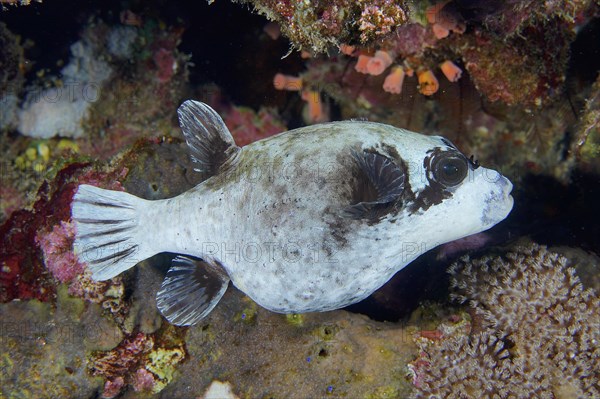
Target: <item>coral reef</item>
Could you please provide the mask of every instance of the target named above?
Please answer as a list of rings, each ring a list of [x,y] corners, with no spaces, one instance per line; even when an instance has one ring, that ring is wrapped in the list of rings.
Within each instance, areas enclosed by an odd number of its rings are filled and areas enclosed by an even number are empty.
[[[125,339],[114,350],[96,353],[90,358],[88,366],[92,375],[101,376],[106,379],[104,387],[103,397],[108,398],[115,397],[127,383],[131,385],[136,392],[143,391],[158,393],[172,380],[175,366],[185,358],[185,351],[180,345],[172,348],[156,347],[154,337],[139,333],[135,335]]]
[[[552,399],[599,397],[598,300],[599,276],[597,250],[595,185],[535,184],[519,178],[527,174],[547,174],[567,183],[573,168],[597,174],[600,169],[598,124],[600,83],[587,49],[597,36],[598,2],[590,0],[429,1],[347,0],[321,1],[239,0],[275,22],[266,25],[260,17],[252,28],[223,32],[216,23],[197,30],[213,13],[181,14],[185,2],[163,7],[163,2],[130,3],[131,10],[98,9],[85,16],[63,43],[62,60],[54,44],[44,67],[38,53],[45,48],[0,26],[0,150],[4,155],[0,165],[0,397],[129,398],[363,397],[370,398],[423,397],[546,397]],[[132,193],[147,199],[170,198],[194,186],[205,177],[194,172],[173,113],[183,98],[198,98],[217,108],[240,146],[299,125],[333,119],[364,118],[450,138],[461,150],[499,168],[515,182],[516,217],[498,230],[454,242],[424,256],[366,301],[352,309],[317,314],[279,315],[262,309],[234,288],[229,289],[216,309],[199,325],[184,329],[167,324],[156,308],[155,297],[173,255],[163,253],[108,281],[96,282],[72,254],[73,229],[69,209],[75,187],[82,182]],[[498,257],[466,258],[451,269],[455,298],[470,304],[461,310],[433,302],[446,297],[447,281],[441,278],[445,264],[466,251],[489,252],[489,246],[521,234],[524,226],[544,229],[554,222],[548,234],[568,236],[581,247],[549,251],[532,245]],[[100,96],[83,103],[83,88],[99,84]],[[9,6],[27,1],[0,0],[3,12],[36,10]],[[305,50],[279,61],[289,46],[278,34],[289,37],[292,49]],[[206,56],[210,46],[217,47],[219,60]],[[590,64],[589,76],[577,70],[576,64]],[[241,36],[245,39],[226,49],[219,46]],[[216,68],[222,88],[207,71]],[[570,222],[568,207],[581,209]],[[241,7],[221,2],[209,7]],[[596,293],[581,286],[579,279],[594,288]]]
[[[411,390],[410,384],[405,377],[404,367],[415,351],[408,329],[399,324],[375,322],[362,315],[340,311],[306,314],[297,317],[275,314],[257,306],[241,293],[230,287],[217,307],[202,324],[188,330],[186,338],[186,349],[191,361],[182,363],[178,370],[180,376],[161,392],[168,397],[192,397],[202,395],[214,380],[229,382],[234,394],[241,398],[246,397],[353,397],[378,398],[407,397]]]
[[[573,267],[567,267],[567,259],[536,244],[516,248],[502,257],[486,257],[475,260],[466,257],[450,267],[451,285],[457,292],[453,297],[460,302],[468,302],[473,317],[469,334],[441,333],[437,340],[420,340],[421,357],[412,365],[419,377],[417,386],[422,396],[452,398],[482,397],[549,398],[553,399],[580,398],[594,398],[600,396],[600,346],[600,298],[593,289],[584,289]]]
[[[432,134],[443,134],[455,142],[465,152],[477,153],[480,158],[495,165],[504,165],[503,173],[516,180],[526,173],[549,174],[563,181],[568,181],[571,171],[585,162],[580,156],[573,160],[569,153],[593,127],[595,119],[589,110],[590,119],[577,138],[564,132],[574,130],[576,115],[572,115],[572,103],[586,97],[587,90],[580,90],[575,93],[567,93],[569,62],[573,62],[571,48],[576,38],[575,32],[600,13],[600,7],[594,1],[568,1],[560,8],[557,2],[543,3],[528,1],[492,2],[469,2],[457,0],[430,5],[426,2],[416,2],[407,22],[396,26],[393,34],[383,35],[375,43],[365,44],[355,40],[350,47],[347,41],[340,41],[340,54],[313,57],[306,61],[306,70],[300,74],[303,89],[320,92],[333,99],[341,108],[342,118],[366,118]],[[590,143],[585,150],[592,150],[596,147]]]
[[[31,4],[31,0],[0,0],[0,4],[2,8],[0,8],[0,12],[5,6],[5,5],[10,6],[26,6]],[[43,0],[33,0],[36,2],[40,2]]]
[[[571,1],[566,9],[554,5],[542,5],[536,2],[509,2],[503,5],[497,3],[490,9],[480,8],[475,11],[462,1],[450,1],[434,6],[432,11],[428,8],[426,22],[421,17],[427,2],[416,2],[412,18],[403,17],[403,22],[393,24],[394,35],[381,33],[376,44],[365,40],[346,55],[372,55],[378,48],[392,53],[391,61],[418,70],[431,69],[445,61],[442,57],[461,59],[481,93],[491,101],[501,100],[507,104],[522,104],[539,106],[552,97],[563,81],[569,45],[574,36],[571,29],[584,15],[593,13],[593,1]],[[377,9],[384,21],[392,13],[380,4],[365,5],[362,17],[370,13],[366,10]],[[355,24],[362,26],[377,26],[380,30],[390,32],[389,28],[381,19],[377,22],[366,22],[362,20]],[[436,34],[435,27],[444,24],[457,32],[449,37]],[[305,79],[310,84],[325,86],[336,78],[332,77],[327,82],[311,79]],[[340,45],[349,42],[347,37],[341,36],[328,41]],[[481,20],[501,24],[508,24],[512,27],[497,26],[495,30]],[[292,33],[292,43],[303,42]],[[318,12],[318,5],[313,5],[313,14]],[[508,37],[504,36],[508,30],[515,34]],[[462,25],[461,29],[451,28],[457,24]],[[472,29],[465,31],[465,23]],[[338,59],[334,58],[329,61],[335,63]],[[259,11],[261,1],[257,1]],[[449,25],[450,20],[455,22]]]
[[[89,38],[85,38],[71,45],[71,60],[61,71],[62,78],[56,87],[44,89],[37,87],[29,87],[27,96],[18,115],[19,120],[18,129],[21,133],[27,136],[41,138],[48,138],[57,135],[64,137],[80,137],[84,135],[83,123],[89,116],[89,108],[98,98],[104,84],[110,77],[113,71],[110,65],[98,56],[99,50],[99,44]]]
[[[577,162],[585,170],[596,173],[600,173],[600,162],[597,161],[600,157],[600,73],[591,89],[591,93],[585,102],[585,106],[578,125],[570,150],[571,162]]]
[[[340,0],[332,2],[321,1],[309,2],[294,2],[275,0],[239,0],[240,3],[252,3],[256,11],[279,24],[282,33],[290,39],[293,46],[299,49],[303,49],[318,53],[327,51],[330,47],[353,41],[357,41],[364,45],[368,45],[392,33],[395,29],[408,21],[410,13],[409,3],[401,0],[365,0],[357,1]]]
[[[0,344],[0,371],[1,375],[0,396],[4,398],[88,398],[93,397],[101,385],[101,380],[88,374],[85,365],[85,356],[87,345],[93,345],[98,338],[99,319],[90,317],[85,313],[97,314],[88,309],[84,312],[85,306],[81,300],[70,298],[66,295],[60,294],[54,306],[34,300],[0,304]],[[107,335],[117,334],[115,330],[104,329],[103,333]]]
[[[4,23],[0,23],[0,131],[15,127],[17,122],[18,96],[21,91],[25,81],[24,77],[27,65],[24,54],[24,48],[19,37],[11,32]]]
[[[118,178],[123,173],[122,169],[112,173],[107,173],[89,169],[87,164],[73,163],[60,171],[52,182],[45,181],[38,191],[37,198],[31,210],[24,209],[13,212],[8,220],[0,226],[1,239],[0,244],[0,302],[6,302],[15,299],[29,299],[34,298],[44,301],[50,300],[53,293],[53,286],[50,280],[49,270],[61,281],[72,280],[82,269],[73,256],[69,254],[72,237],[72,232],[69,228],[71,198],[76,186],[75,182],[89,181],[90,183],[107,182],[108,186],[119,188]]]
[[[253,142],[287,130],[287,128],[279,118],[274,110],[270,110],[262,107],[256,114],[251,108],[234,106],[226,112],[224,119],[225,122],[232,134],[235,140],[237,145],[242,146]]]
[[[126,25],[110,26],[100,20],[90,21],[81,34],[81,38],[70,46],[71,58],[58,75],[40,73],[41,78],[27,87],[20,109],[16,113],[17,130],[24,135],[38,138],[63,137],[86,138],[81,144],[81,151],[98,155],[115,155],[123,145],[130,144],[145,133],[133,128],[138,121],[151,122],[166,118],[165,110],[175,106],[180,101],[182,88],[187,78],[187,56],[176,50],[184,30],[158,24],[156,20],[147,18],[137,27]],[[20,94],[20,90],[13,90],[2,97],[7,102]],[[158,107],[151,99],[157,96],[163,100],[162,107]],[[98,134],[106,135],[114,140],[98,140]],[[98,148],[99,145],[109,145],[109,148]],[[163,133],[168,126],[162,126]]]
[[[69,282],[83,272],[85,265],[80,262],[72,251],[72,240],[75,235],[73,223],[62,221],[57,225],[53,226],[52,231],[48,232],[41,231],[36,235],[35,242],[42,249],[45,265],[55,278],[61,282]]]
[[[3,324],[2,341],[7,340],[7,347],[24,351],[5,365],[12,382],[1,387],[8,397],[19,390],[31,393],[30,397],[44,397],[38,391],[44,388],[57,397],[90,397],[91,393],[66,392],[68,379],[79,379],[75,384],[80,384],[89,379],[96,387],[99,379],[91,379],[85,370],[86,349],[93,352],[87,361],[88,374],[104,377],[104,397],[112,397],[129,385],[137,391],[157,392],[173,379],[175,367],[185,356],[178,333],[168,328],[160,330],[149,327],[156,322],[144,320],[148,317],[153,318],[152,313],[145,315],[138,310],[130,313],[130,308],[137,309],[143,304],[154,303],[154,294],[133,294],[138,303],[135,307],[128,304],[125,295],[125,281],[121,276],[106,282],[94,282],[72,253],[73,230],[70,220],[70,204],[76,182],[85,182],[119,190],[125,183],[130,190],[139,192],[142,188],[136,179],[144,162],[152,162],[153,168],[145,168],[145,178],[156,178],[152,170],[165,168],[159,161],[148,159],[166,145],[185,152],[179,141],[161,142],[143,141],[120,157],[109,167],[92,166],[88,163],[73,163],[60,170],[52,180],[44,183],[32,210],[15,211],[2,226],[0,285],[1,301],[11,303],[0,306],[3,320],[13,320],[20,325],[27,325],[10,315],[18,311],[12,303],[21,303],[23,308],[41,309],[40,313],[29,314],[29,322],[59,334],[67,328],[89,333],[76,337],[76,342],[65,356],[77,356],[77,366],[66,365],[71,371],[67,373],[56,368],[52,373],[62,372],[69,377],[63,385],[64,378],[53,378],[47,373],[40,373],[50,381],[58,381],[53,389],[38,381],[39,387],[31,387],[20,375],[35,371],[37,367],[33,357],[26,355],[31,350],[29,341],[19,342],[8,340],[12,336],[8,324]],[[161,190],[153,190],[146,182],[144,188],[154,193],[173,190],[181,191],[191,185],[185,176],[185,170],[192,170],[185,162],[181,167],[183,175],[177,175],[177,166],[170,167],[171,176],[161,175],[153,184],[160,184]],[[55,361],[57,347],[53,345],[39,355],[39,364]],[[56,315],[47,306],[36,301],[10,302],[12,300],[26,300],[32,297],[59,306]],[[139,350],[141,341],[154,343],[146,350]],[[131,374],[125,373],[129,364],[138,366]],[[64,325],[71,320],[77,320],[77,326]],[[31,345],[36,345],[35,339],[31,337]],[[56,360],[60,365],[65,360]],[[167,159],[178,159],[180,155]]]

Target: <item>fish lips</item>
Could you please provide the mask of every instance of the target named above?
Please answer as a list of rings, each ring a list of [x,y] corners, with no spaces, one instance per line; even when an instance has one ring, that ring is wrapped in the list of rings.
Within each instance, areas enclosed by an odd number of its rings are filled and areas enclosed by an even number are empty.
[[[481,218],[482,225],[487,229],[493,226],[506,218],[513,208],[514,203],[514,199],[511,194],[513,187],[513,185],[508,178],[495,171],[491,171],[497,174],[496,178],[492,181],[487,180],[493,185],[493,189],[489,191],[484,200],[484,205]]]

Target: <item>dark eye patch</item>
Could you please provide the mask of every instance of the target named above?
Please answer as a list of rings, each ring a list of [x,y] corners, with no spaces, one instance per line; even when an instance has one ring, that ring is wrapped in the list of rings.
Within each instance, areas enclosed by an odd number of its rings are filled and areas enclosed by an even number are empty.
[[[441,203],[453,195],[452,185],[456,185],[463,181],[467,174],[463,175],[465,169],[468,173],[467,160],[458,150],[444,150],[440,147],[436,147],[429,151],[423,161],[423,167],[427,181],[426,186],[421,190],[414,193],[414,198],[407,204],[407,208],[410,212],[427,211],[430,207]]]

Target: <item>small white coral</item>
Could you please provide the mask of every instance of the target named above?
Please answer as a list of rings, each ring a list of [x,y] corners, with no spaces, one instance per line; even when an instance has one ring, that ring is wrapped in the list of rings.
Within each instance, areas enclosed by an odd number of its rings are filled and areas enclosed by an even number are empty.
[[[133,54],[135,41],[136,41],[138,36],[137,31],[134,27],[128,26],[120,26],[111,30],[108,35],[107,48],[110,54],[118,58],[126,59],[131,58]]]
[[[98,100],[102,84],[110,77],[112,70],[109,64],[97,56],[95,47],[86,40],[80,40],[71,46],[72,57],[69,63],[61,70],[63,85],[43,90],[35,87],[28,89],[28,94],[18,114],[18,131],[27,136],[42,138],[49,138],[54,136],[71,137],[80,137],[85,133],[82,124],[88,117],[90,105]]]
[[[30,96],[19,112],[19,117],[18,130],[23,134],[27,136],[41,138],[50,138],[57,135],[64,137],[81,137],[83,134],[83,129],[81,123],[88,117],[89,109],[88,111],[89,103],[81,98],[75,99],[69,96],[68,91],[64,88],[50,88],[36,95]]]

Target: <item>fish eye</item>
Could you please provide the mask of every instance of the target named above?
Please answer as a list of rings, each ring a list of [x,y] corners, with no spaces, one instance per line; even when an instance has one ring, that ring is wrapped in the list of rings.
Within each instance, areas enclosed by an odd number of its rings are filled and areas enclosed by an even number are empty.
[[[468,165],[465,158],[449,152],[446,152],[441,154],[433,160],[432,168],[433,178],[441,184],[447,187],[452,187],[461,183],[467,175],[468,171]]]

